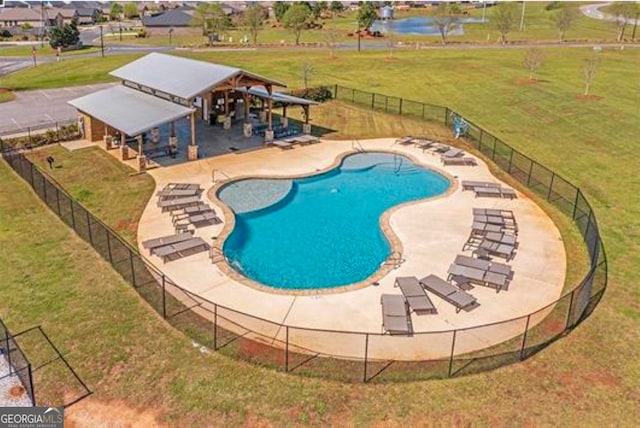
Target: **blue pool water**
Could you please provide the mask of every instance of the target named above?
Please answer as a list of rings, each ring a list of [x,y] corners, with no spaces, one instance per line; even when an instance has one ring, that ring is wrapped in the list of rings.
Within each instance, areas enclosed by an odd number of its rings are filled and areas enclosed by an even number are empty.
[[[432,17],[421,16],[395,20],[376,20],[370,29],[373,31],[379,31],[383,33],[390,32],[399,34],[418,35],[428,35],[439,36],[440,33]],[[449,35],[463,35],[464,31],[463,24],[481,23],[483,19],[477,18],[463,18],[459,20],[460,25],[455,26],[449,33]]]
[[[254,180],[261,196],[252,195],[250,180],[242,180],[242,186],[231,183],[220,190],[218,196],[234,210],[234,204],[244,207],[244,212],[236,214],[234,229],[224,244],[223,250],[231,265],[246,276],[267,286],[284,289],[312,289],[337,287],[363,280],[375,272],[390,254],[390,246],[380,228],[379,221],[383,211],[401,203],[442,194],[449,188],[450,182],[442,175],[415,165],[408,158],[386,153],[362,153],[345,157],[339,167],[320,175],[294,180],[288,194],[283,196],[274,191],[273,204],[265,206],[266,194],[265,180]],[[256,211],[246,211],[246,200],[256,201]]]

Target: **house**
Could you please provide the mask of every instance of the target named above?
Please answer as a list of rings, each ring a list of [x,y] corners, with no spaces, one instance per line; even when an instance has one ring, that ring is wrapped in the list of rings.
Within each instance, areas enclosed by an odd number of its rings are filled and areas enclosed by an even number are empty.
[[[151,16],[144,16],[141,21],[146,30],[153,34],[156,33],[166,33],[167,29],[171,28],[175,29],[185,29],[190,28],[190,24],[193,18],[194,9],[187,7],[179,7],[181,8],[169,9],[159,14]]]
[[[0,10],[0,27],[15,28],[23,26],[27,24],[34,28],[42,28],[45,20],[39,8],[4,8]]]
[[[62,26],[65,24],[78,23],[78,14],[76,9],[57,8],[53,7],[49,8],[45,6],[44,11],[45,16],[48,20],[48,26]]]
[[[98,23],[102,18],[102,10],[97,8],[77,8],[77,23],[80,25],[92,25]]]

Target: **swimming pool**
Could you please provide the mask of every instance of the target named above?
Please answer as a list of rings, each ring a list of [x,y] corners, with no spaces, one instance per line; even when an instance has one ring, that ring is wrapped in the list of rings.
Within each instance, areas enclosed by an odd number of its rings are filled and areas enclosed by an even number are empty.
[[[425,35],[440,36],[440,32],[433,17],[418,16],[403,19],[393,20],[376,20],[371,27],[371,31],[378,31],[384,33],[390,32],[398,34],[409,35]],[[460,23],[447,33],[452,36],[459,36],[464,34],[463,24],[483,23],[482,19],[478,18],[462,18],[457,22]]]
[[[316,176],[290,180],[247,179],[227,184],[218,191],[218,197],[235,211],[235,227],[224,243],[223,250],[229,264],[247,277],[267,286],[287,290],[303,290],[338,287],[364,280],[375,272],[390,254],[391,248],[380,227],[379,220],[384,211],[398,204],[439,195],[447,191],[451,183],[443,175],[416,165],[406,157],[389,153],[361,153],[346,156],[338,167]]]

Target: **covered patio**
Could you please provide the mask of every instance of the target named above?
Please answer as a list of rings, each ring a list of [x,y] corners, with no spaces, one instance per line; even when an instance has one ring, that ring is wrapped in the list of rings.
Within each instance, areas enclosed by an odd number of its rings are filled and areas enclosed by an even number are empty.
[[[152,53],[109,73],[121,79],[120,85],[78,98],[68,102],[77,109],[85,139],[92,141],[103,141],[106,150],[120,148],[122,161],[136,157],[138,169],[143,170],[151,166],[169,164],[206,157],[261,148],[281,138],[299,134],[311,134],[308,108],[316,102],[275,92],[273,86],[286,86],[275,80],[236,68],[156,53]],[[292,126],[287,115],[287,107],[298,105],[303,108],[303,120],[300,126]],[[282,115],[274,116],[275,105],[282,107]]]

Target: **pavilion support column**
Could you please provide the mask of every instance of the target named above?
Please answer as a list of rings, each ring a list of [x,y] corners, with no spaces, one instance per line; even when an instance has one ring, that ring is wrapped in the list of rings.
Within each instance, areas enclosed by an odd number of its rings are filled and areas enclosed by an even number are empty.
[[[287,107],[287,105],[283,105],[283,113],[281,121],[283,127],[286,128],[288,127]]]
[[[265,123],[267,121],[267,117],[265,107],[266,104],[264,99],[262,98],[260,98],[261,103],[260,107],[259,116],[259,120],[261,123]]]
[[[243,133],[246,138],[250,138],[253,132],[252,125],[249,115],[250,93],[243,93],[244,107],[244,116]],[[249,87],[246,88],[249,89]]]
[[[143,136],[139,134],[136,138],[138,145],[138,149],[137,168],[139,172],[142,172],[146,170],[146,157],[143,153]]]
[[[120,132],[120,157],[122,161],[128,160],[129,158],[129,149],[126,143],[127,137],[124,133]]]
[[[190,116],[191,139],[191,143],[188,147],[188,160],[192,161],[198,159],[198,146],[196,145],[195,122],[195,112],[192,112]]]
[[[309,122],[309,107],[310,106],[307,105],[303,106],[303,112],[305,124],[304,122],[303,126],[303,133],[309,135],[311,134],[311,125]]]
[[[225,89],[224,94],[224,113],[225,115],[223,125],[223,129],[227,130],[231,128],[231,120],[229,110],[229,91]]]
[[[265,133],[265,141],[273,141],[274,137],[275,137],[273,127],[272,106],[272,99],[268,97],[267,101],[268,111],[267,110],[268,126],[267,130]]]

